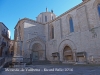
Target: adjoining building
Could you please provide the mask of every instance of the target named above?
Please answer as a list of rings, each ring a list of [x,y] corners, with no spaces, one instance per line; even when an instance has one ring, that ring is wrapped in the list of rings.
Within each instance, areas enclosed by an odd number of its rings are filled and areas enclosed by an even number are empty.
[[[10,30],[3,24],[5,23],[0,22],[0,57],[7,57],[9,54],[10,40]]]
[[[31,61],[31,62],[39,60],[38,61],[48,60],[52,62],[72,63],[100,63],[100,0],[83,0],[83,2],[69,10],[57,17],[56,16],[53,12],[54,11],[48,12],[46,8],[46,12],[43,12],[39,14],[36,21],[31,19],[26,18],[19,20],[16,26],[15,27],[15,36],[14,40],[16,41],[18,37],[23,41],[22,48],[20,51],[15,51],[14,55],[15,54],[20,52],[23,57],[25,62]],[[15,44],[13,49],[17,48]],[[18,36],[19,34],[20,36],[20,37]]]

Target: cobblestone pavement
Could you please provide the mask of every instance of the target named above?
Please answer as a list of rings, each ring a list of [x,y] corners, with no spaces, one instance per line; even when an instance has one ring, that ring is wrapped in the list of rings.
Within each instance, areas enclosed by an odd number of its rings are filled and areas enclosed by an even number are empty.
[[[100,75],[100,65],[33,65],[35,66],[32,65],[30,66],[28,66],[24,68],[5,68],[1,69],[0,74],[1,75]]]

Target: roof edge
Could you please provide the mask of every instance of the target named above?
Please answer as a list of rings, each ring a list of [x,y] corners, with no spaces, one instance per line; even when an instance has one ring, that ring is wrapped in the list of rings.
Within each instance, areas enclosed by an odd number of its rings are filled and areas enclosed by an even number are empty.
[[[27,20],[37,23],[44,25],[46,24],[39,22],[38,22],[34,20],[27,18],[22,18],[22,19],[18,21],[14,29],[17,27],[19,22]]]

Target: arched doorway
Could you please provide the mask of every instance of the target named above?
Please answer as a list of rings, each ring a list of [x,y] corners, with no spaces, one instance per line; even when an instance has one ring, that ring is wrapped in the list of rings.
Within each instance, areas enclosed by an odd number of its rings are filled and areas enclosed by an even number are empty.
[[[45,60],[45,50],[43,50],[42,45],[38,43],[34,43],[32,47],[32,61],[41,60]]]
[[[72,50],[69,46],[65,46],[63,50],[63,59],[64,61],[69,62],[73,61],[73,55]]]

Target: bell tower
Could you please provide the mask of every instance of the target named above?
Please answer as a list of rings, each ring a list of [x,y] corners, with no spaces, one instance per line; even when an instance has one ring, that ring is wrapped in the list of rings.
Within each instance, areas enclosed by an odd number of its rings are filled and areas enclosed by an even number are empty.
[[[52,12],[54,11],[52,9],[49,13],[48,8],[46,8],[46,12],[43,12],[39,14],[36,20],[37,21],[43,23],[49,22],[50,21],[54,19],[55,17],[56,19],[56,15]]]

